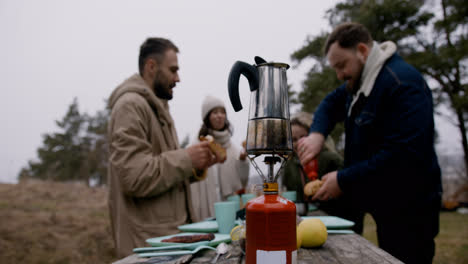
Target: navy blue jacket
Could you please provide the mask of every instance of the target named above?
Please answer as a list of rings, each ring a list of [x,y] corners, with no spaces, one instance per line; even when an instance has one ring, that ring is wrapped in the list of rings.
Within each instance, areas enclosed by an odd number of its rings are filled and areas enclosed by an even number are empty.
[[[368,97],[361,95],[353,107],[351,115],[347,115],[353,96],[347,92],[344,84],[332,92],[322,101],[317,110],[310,132],[317,132],[328,135],[337,122],[345,122],[345,152],[344,169],[338,172],[338,183],[343,192],[354,201],[362,209],[370,212],[381,209],[386,210],[391,208],[406,209],[413,209],[417,206],[423,206],[440,202],[441,194],[441,175],[434,147],[434,127],[432,94],[421,74],[413,67],[405,62],[400,56],[395,53],[386,62],[383,66]]]

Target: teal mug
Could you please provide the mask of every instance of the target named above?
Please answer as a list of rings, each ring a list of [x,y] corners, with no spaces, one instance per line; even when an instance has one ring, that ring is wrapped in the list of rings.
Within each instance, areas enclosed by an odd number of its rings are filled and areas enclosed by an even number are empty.
[[[227,201],[229,201],[236,202],[237,204],[237,209],[236,209],[237,211],[240,210],[240,201],[241,199],[239,195],[232,195],[227,197]]]
[[[281,194],[281,196],[293,202],[296,202],[297,198],[297,192],[295,191],[286,191]]]
[[[230,234],[230,233],[232,229],[235,225],[236,215],[237,209],[239,205],[237,202],[233,201],[226,201],[224,202],[216,202],[214,205],[216,220],[216,221],[218,225],[218,233],[225,234]]]
[[[251,193],[248,193],[244,194],[241,196],[243,205],[245,206],[247,203],[247,202],[256,197],[256,195]]]

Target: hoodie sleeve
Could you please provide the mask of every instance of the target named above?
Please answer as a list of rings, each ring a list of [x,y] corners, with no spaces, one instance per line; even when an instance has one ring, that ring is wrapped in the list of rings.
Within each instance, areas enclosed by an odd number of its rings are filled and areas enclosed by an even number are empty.
[[[179,185],[188,178],[192,176],[192,165],[190,157],[185,149],[180,149],[168,151],[157,154],[149,138],[150,129],[148,121],[153,113],[143,98],[128,100],[121,98],[113,108],[110,123],[110,166],[113,173],[112,177],[117,177],[125,194],[137,197],[146,197],[155,196],[165,192]],[[134,96],[139,97],[136,93]],[[159,145],[159,149],[163,148]]]
[[[337,123],[343,121],[346,116],[346,102],[348,94],[345,89],[345,85],[342,85],[335,90],[328,94],[325,98],[319,105],[314,115],[314,120],[310,128],[309,132],[317,132],[322,134],[326,138],[333,129]]]

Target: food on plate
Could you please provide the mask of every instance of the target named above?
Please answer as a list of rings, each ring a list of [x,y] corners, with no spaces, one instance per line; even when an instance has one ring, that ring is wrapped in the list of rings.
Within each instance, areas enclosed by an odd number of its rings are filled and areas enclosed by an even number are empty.
[[[304,186],[304,194],[308,196],[313,196],[320,188],[323,184],[324,183],[320,180],[315,180],[308,183]]]
[[[245,226],[243,225],[238,225],[231,230],[230,235],[232,241],[236,241],[242,239],[246,237],[246,233]]]
[[[225,161],[227,156],[226,153],[226,149],[221,146],[220,144],[215,142],[213,137],[210,135],[206,135],[208,136],[200,136],[200,141],[208,141],[209,143],[210,150],[216,155],[221,162],[221,163]]]
[[[175,236],[165,239],[161,240],[161,242],[183,243],[193,243],[203,241],[210,241],[214,239],[215,237],[216,236],[212,233],[208,233],[210,234],[203,234],[187,235],[183,235]]]
[[[230,235],[233,244],[234,244],[238,245],[245,254],[246,235],[246,230],[244,225],[238,225],[231,230]]]
[[[320,219],[316,218],[311,218],[302,220],[297,227],[297,242],[298,248],[301,247],[307,248],[314,247],[318,247],[322,245],[326,242],[328,236],[327,229],[324,223]]]

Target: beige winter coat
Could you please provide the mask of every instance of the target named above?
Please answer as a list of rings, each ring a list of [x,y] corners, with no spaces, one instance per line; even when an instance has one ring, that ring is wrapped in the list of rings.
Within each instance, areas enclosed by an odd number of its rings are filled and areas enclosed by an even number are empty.
[[[178,233],[177,226],[187,223],[191,221],[192,210],[188,199],[190,195],[189,180],[193,177],[191,160],[186,150],[179,148],[178,138],[175,129],[173,120],[169,112],[167,101],[157,98],[139,74],[135,74],[115,89],[109,100],[111,115],[109,126],[109,172],[108,176],[109,186],[109,205],[112,230],[118,256],[121,257],[131,254],[133,248],[147,246],[145,240],[149,238]]]

